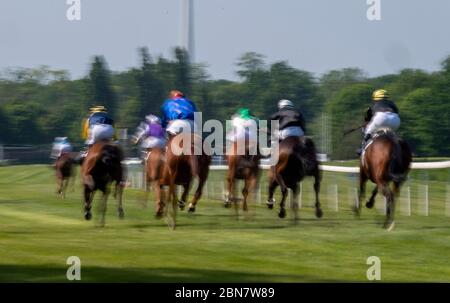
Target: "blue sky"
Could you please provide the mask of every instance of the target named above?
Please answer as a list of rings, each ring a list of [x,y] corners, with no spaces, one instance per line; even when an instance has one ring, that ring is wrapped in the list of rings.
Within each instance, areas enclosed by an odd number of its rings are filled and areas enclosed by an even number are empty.
[[[439,68],[440,61],[450,53],[450,0],[419,1],[399,0],[381,0],[381,21],[370,21],[365,17],[368,6],[364,0],[195,0],[195,58],[197,62],[207,63],[209,72],[213,78],[236,79],[234,64],[239,55],[247,51],[254,51],[266,55],[268,62],[286,60],[295,67],[307,70],[319,75],[329,70],[347,67],[361,67],[371,76],[396,72],[404,67],[419,68],[431,71]],[[153,55],[170,56],[172,47],[178,45],[180,26],[180,0],[81,0],[81,20],[69,22],[66,18],[67,0],[0,0],[0,69],[11,67],[32,67],[43,65],[69,70],[74,79],[86,74],[91,56],[98,54],[104,55],[112,70],[119,71],[138,65],[137,48],[146,45]]]

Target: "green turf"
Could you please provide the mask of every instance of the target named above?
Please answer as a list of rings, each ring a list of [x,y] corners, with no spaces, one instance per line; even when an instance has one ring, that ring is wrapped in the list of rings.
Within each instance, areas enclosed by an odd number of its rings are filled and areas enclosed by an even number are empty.
[[[377,255],[381,259],[382,281],[431,281],[450,282],[450,217],[445,216],[446,190],[449,179],[446,170],[440,176],[443,180],[429,180],[430,214],[424,217],[421,204],[417,202],[421,195],[418,183],[424,180],[420,172],[407,184],[411,187],[412,215],[407,217],[399,206],[397,210],[397,227],[392,233],[382,230],[383,215],[380,211],[364,209],[360,219],[354,219],[349,209],[355,182],[349,175],[324,174],[321,197],[325,214],[321,220],[315,219],[311,201],[311,181],[304,182],[300,223],[294,226],[290,210],[285,220],[277,218],[277,209],[270,210],[253,202],[249,215],[245,216],[241,211],[237,219],[233,210],[223,208],[219,200],[211,199],[223,178],[223,173],[213,172],[210,179],[208,198],[201,200],[195,214],[178,212],[178,228],[174,231],[169,230],[164,220],[158,220],[153,217],[153,202],[144,207],[142,191],[127,189],[124,194],[125,220],[119,220],[116,215],[114,199],[110,199],[105,228],[96,227],[97,213],[91,222],[83,221],[81,205],[81,194],[78,183],[75,192],[69,192],[66,200],[59,200],[54,193],[55,188],[52,170],[45,166],[0,166],[0,281],[66,282],[66,259],[70,256],[78,256],[82,262],[81,276],[83,282],[129,282],[133,281],[164,282],[285,282],[366,281],[366,258]],[[334,210],[333,184],[339,184],[339,212]],[[265,191],[264,177],[261,184]],[[381,206],[382,198],[376,201]],[[211,188],[216,181],[216,189]]]

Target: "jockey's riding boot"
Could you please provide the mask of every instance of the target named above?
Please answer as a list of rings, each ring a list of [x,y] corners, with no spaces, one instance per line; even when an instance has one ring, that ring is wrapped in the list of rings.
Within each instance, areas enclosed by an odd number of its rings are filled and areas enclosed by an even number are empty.
[[[371,134],[366,134],[362,142],[361,146],[358,150],[357,152],[358,156],[362,156],[361,155],[364,150],[367,143],[371,137]]]
[[[79,152],[78,154],[74,159],[74,163],[81,165],[82,165],[83,161],[86,156],[88,152],[88,148],[86,149],[85,149]]]

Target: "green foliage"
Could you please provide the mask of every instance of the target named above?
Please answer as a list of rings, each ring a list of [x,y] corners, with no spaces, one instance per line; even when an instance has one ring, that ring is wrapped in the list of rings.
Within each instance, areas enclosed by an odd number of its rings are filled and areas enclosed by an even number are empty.
[[[94,57],[87,77],[77,80],[70,80],[67,71],[52,70],[45,66],[32,69],[18,68],[4,71],[0,80],[0,120],[2,124],[0,139],[3,143],[25,144],[50,143],[54,137],[66,135],[74,142],[81,143],[80,133],[81,123],[91,105],[100,104],[107,106],[113,114],[117,127],[133,128],[149,113],[160,114],[160,107],[170,90],[177,89],[182,91],[197,104],[199,110],[203,112],[203,119],[227,120],[240,107],[248,107],[259,119],[267,119],[276,109],[277,101],[284,98],[292,100],[303,113],[307,121],[307,135],[313,136],[321,152],[330,152],[333,159],[345,159],[354,158],[361,139],[361,132],[355,132],[342,139],[343,131],[361,125],[366,108],[371,104],[371,94],[374,89],[386,88],[399,107],[402,123],[399,132],[411,145],[416,154],[422,156],[449,156],[450,142],[447,138],[450,127],[448,116],[450,109],[450,56],[442,61],[442,71],[431,73],[415,69],[406,69],[394,74],[370,78],[359,68],[349,68],[329,71],[316,80],[310,72],[292,67],[285,60],[267,64],[263,55],[253,52],[244,53],[236,62],[237,73],[242,81],[212,80],[206,71],[207,65],[191,64],[186,51],[180,48],[174,48],[172,58],[158,57],[154,62],[147,48],[140,48],[138,52],[140,60],[139,66],[122,72],[112,73],[108,70],[106,60],[101,56]]]
[[[116,109],[116,99],[115,94],[111,86],[111,76],[109,71],[107,67],[105,59],[101,56],[95,56],[93,60],[89,74],[88,91],[88,96],[87,105],[102,105],[108,108],[109,112],[114,116]]]
[[[368,84],[352,84],[341,89],[339,93],[327,103],[325,110],[329,117],[332,117],[331,127],[332,139],[332,150],[333,158],[337,159],[354,158],[355,152],[361,141],[361,134],[357,132],[354,132],[344,137],[343,134],[346,130],[356,127],[363,124],[363,115],[368,106],[370,106],[371,94],[373,90],[372,86]]]

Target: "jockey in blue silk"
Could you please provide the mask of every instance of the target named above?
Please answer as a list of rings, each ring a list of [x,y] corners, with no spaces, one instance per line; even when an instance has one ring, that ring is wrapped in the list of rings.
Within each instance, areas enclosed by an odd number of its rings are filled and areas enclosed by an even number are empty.
[[[68,153],[72,152],[72,146],[69,141],[67,137],[56,137],[54,140],[50,158],[57,160],[60,157],[65,153]]]
[[[194,130],[194,114],[197,110],[196,106],[192,101],[185,97],[183,93],[179,91],[175,90],[170,92],[170,95],[168,99],[166,99],[162,107],[162,126],[166,128],[166,130],[169,134],[174,135],[178,134],[184,130],[189,129],[192,133]]]

